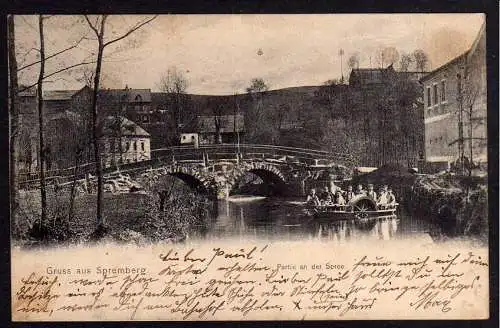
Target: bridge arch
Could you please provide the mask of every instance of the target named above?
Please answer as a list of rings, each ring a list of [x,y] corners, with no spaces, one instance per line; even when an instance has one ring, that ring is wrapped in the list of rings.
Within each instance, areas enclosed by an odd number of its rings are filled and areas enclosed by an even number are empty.
[[[166,186],[163,186],[164,181],[164,177],[169,176],[175,177],[182,181],[188,186],[195,191],[209,195],[209,196],[216,195],[216,188],[211,177],[205,175],[198,171],[198,170],[183,166],[171,166],[158,169],[149,174],[148,184],[150,188],[156,191],[160,191]]]
[[[286,177],[283,173],[278,166],[266,163],[258,162],[254,162],[252,163],[244,163],[241,167],[237,168],[232,176],[227,179],[226,185],[228,196],[234,190],[238,182],[246,173],[250,173],[254,174],[263,180],[267,184],[272,186],[273,190],[279,194],[284,194],[286,191]]]

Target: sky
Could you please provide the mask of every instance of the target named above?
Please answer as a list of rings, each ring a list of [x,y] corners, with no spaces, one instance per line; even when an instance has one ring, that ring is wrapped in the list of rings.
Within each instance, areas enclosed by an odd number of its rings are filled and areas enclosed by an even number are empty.
[[[483,14],[324,14],[302,15],[161,15],[137,32],[106,50],[102,82],[104,87],[115,88],[148,88],[158,92],[160,79],[169,69],[174,68],[185,76],[189,83],[187,91],[194,94],[223,94],[243,93],[253,78],[261,78],[273,89],[298,86],[321,85],[327,80],[349,75],[347,60],[350,55],[357,53],[360,59],[359,67],[377,67],[376,54],[382,47],[394,47],[401,53],[411,52],[416,49],[422,49],[429,54],[431,70],[436,68],[464,52],[471,46],[484,20]],[[46,51],[48,55],[68,47],[85,36],[78,46],[47,62],[47,72],[52,72],[60,68],[95,57],[96,42],[82,17],[70,16],[52,16],[45,22]],[[16,49],[19,67],[36,61],[38,43],[38,22],[36,16],[17,16],[16,21]],[[45,90],[66,89],[77,89],[82,87],[83,66],[67,73],[55,75],[44,84]],[[129,27],[146,16],[111,16],[107,28],[109,37],[120,35]],[[36,82],[38,66],[35,65],[20,72],[20,82],[30,85]],[[340,48],[344,53],[341,63]]]

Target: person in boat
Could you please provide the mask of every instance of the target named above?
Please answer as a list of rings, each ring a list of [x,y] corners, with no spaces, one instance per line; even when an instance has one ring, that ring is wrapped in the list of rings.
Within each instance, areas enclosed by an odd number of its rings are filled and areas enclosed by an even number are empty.
[[[388,188],[388,200],[387,202],[388,206],[392,207],[395,206],[396,202],[396,199],[394,194],[392,188]]]
[[[345,193],[345,197],[344,197],[346,202],[348,202],[354,198],[355,197],[355,193],[354,193],[352,185],[350,185],[347,187],[347,191]]]
[[[334,181],[333,180],[332,178],[330,181],[330,191],[333,196],[335,196],[338,190],[340,190],[340,187],[336,185]]]
[[[322,201],[322,204],[325,206],[333,206],[334,204],[333,199],[330,193],[326,196],[325,200]]]
[[[327,201],[325,200],[329,197],[331,197],[330,191],[328,187],[329,186],[325,186],[323,190],[319,196],[320,200],[323,201]]]
[[[368,184],[368,187],[367,196],[371,197],[373,200],[377,201],[377,194],[374,190],[374,188],[373,184]]]
[[[378,207],[385,209],[389,203],[389,197],[388,186],[386,185],[384,185],[379,195],[377,202]]]
[[[307,197],[306,203],[309,205],[313,205],[316,206],[320,205],[320,201],[316,193],[316,191],[313,187],[310,192],[308,196]]]
[[[336,209],[343,210],[345,207],[346,203],[347,203],[340,190],[337,190],[335,200],[335,205]]]
[[[358,195],[366,195],[366,191],[364,190],[362,185],[360,184],[358,184],[355,194]]]

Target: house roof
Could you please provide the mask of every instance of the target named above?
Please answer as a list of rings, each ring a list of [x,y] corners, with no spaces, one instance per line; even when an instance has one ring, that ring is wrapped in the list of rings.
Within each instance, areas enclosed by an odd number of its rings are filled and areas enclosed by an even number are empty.
[[[68,110],[64,110],[66,111],[59,112],[55,114],[51,115],[48,121],[52,122],[60,120],[65,120],[69,121],[76,126],[80,125],[82,121],[82,120],[81,116],[77,113]]]
[[[113,135],[117,133],[118,125],[120,125],[121,129],[121,136],[140,136],[149,137],[150,135],[149,133],[137,124],[130,120],[122,116],[106,116],[101,122],[102,131],[104,135]]]
[[[100,96],[107,97],[111,97],[116,100],[121,100],[129,102],[151,102],[151,89],[103,89],[99,91]]]
[[[151,135],[141,127],[132,121],[124,117],[120,116],[121,122],[121,136],[137,136],[148,137]],[[66,111],[54,114],[49,120],[49,122],[54,123],[61,120],[68,121],[75,127],[78,127],[82,122],[82,117],[77,113],[70,111],[66,110]],[[100,125],[102,132],[105,136],[114,135],[116,134],[116,128],[120,123],[117,116],[107,116],[101,120]]]
[[[426,75],[425,75],[420,79],[420,83],[428,80],[438,73],[439,72],[453,65],[457,64],[461,61],[465,60],[469,52],[469,50],[468,50],[457,57],[433,70]]]
[[[389,74],[394,72],[393,66],[391,65],[386,68],[358,68],[352,69],[349,77],[349,81],[350,85],[355,80],[363,84],[380,84],[385,82]]]
[[[43,92],[43,95],[44,101],[53,101],[70,100],[72,96],[80,90],[48,90]]]
[[[167,93],[159,92],[151,92],[151,102],[156,103],[162,103],[166,100],[167,96]]]
[[[201,133],[216,133],[216,116],[219,121],[219,133],[242,132],[244,128],[244,115],[240,114],[235,115],[207,116],[198,116],[198,131]],[[235,121],[235,117],[236,115],[236,123]]]
[[[74,123],[77,124],[79,124],[81,120],[81,116],[77,113],[71,111],[65,110],[67,111],[60,112],[55,114],[51,116],[50,120],[68,119]]]

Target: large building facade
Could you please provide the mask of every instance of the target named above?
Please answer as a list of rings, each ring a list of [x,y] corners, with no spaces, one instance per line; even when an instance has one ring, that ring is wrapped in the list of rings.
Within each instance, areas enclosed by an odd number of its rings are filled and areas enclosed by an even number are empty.
[[[486,85],[486,62],[485,51],[486,47],[485,28],[484,23],[479,33],[471,48],[466,52],[434,70],[420,80],[423,86],[425,135],[425,155],[426,169],[429,171],[445,169],[449,169],[463,161],[467,166],[471,163],[476,166],[487,163],[487,146],[486,123],[487,108]]]

